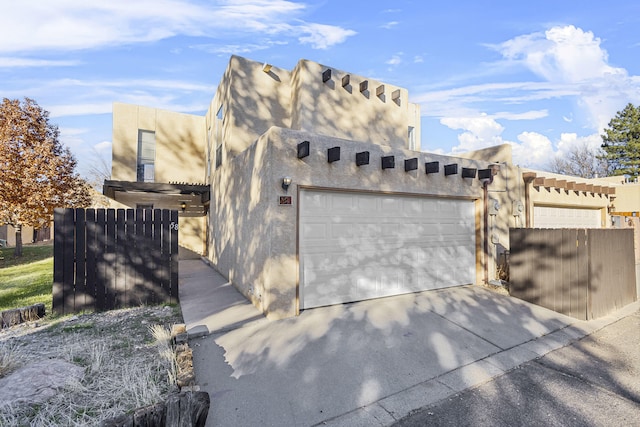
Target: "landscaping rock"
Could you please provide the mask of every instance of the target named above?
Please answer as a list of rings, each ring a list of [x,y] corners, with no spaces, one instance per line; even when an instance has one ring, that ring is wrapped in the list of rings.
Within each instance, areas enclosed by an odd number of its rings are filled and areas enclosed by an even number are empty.
[[[13,326],[21,323],[20,310],[18,309],[13,309],[9,310],[5,310],[0,313],[1,327],[4,328],[9,328]]]
[[[210,398],[208,392],[184,392],[172,395],[167,399],[166,406],[166,427],[181,427],[183,426],[204,427],[207,419],[210,403]]]
[[[170,396],[165,403],[158,404],[138,409],[132,414],[123,415],[115,418],[103,421],[100,425],[102,427],[204,427],[207,419],[210,403],[209,393],[203,392],[182,392]]]
[[[45,316],[45,306],[42,302],[37,304],[25,307],[7,310],[0,312],[0,328],[9,328],[24,322],[39,320]]]
[[[73,381],[80,381],[84,374],[84,368],[60,359],[48,359],[33,363],[19,369],[7,376],[0,379],[0,406],[11,404],[35,404],[42,403],[54,396],[63,387]]]

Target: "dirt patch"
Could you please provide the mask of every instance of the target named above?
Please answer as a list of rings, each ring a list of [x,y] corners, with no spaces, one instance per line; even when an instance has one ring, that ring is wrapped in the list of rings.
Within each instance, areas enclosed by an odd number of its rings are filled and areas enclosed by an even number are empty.
[[[169,340],[172,325],[183,322],[178,307],[142,307],[68,317],[61,319],[26,323],[0,331],[0,377],[5,377],[21,368],[46,359],[59,359],[80,367],[85,371],[82,379],[67,384],[55,395],[38,406],[16,404],[0,408],[0,425],[97,425],[102,420],[114,417],[141,407],[161,402],[176,388],[176,373],[175,361],[168,356],[167,343],[159,342],[157,328],[166,328]]]
[[[481,284],[480,286],[493,292],[508,296],[510,295],[508,288],[508,283],[504,282],[502,285],[492,284],[491,283],[487,284]]]

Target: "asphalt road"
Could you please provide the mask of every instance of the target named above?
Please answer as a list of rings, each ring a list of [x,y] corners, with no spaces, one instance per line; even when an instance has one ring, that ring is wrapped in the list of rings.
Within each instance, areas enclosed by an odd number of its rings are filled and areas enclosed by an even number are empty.
[[[634,426],[640,426],[640,311],[638,311],[568,346],[526,363],[499,377],[476,388],[470,389],[423,408],[395,424],[399,427],[418,426]]]

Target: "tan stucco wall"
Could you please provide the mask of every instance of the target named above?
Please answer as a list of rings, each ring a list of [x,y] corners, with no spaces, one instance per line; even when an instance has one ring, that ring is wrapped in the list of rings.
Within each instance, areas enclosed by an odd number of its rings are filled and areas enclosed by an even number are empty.
[[[497,265],[501,262],[502,256],[509,248],[509,228],[523,226],[524,215],[515,218],[512,214],[512,208],[513,202],[520,199],[524,200],[518,180],[518,171],[512,166],[512,147],[508,143],[471,152],[460,154],[460,156],[484,162],[485,166],[493,165],[500,169],[487,186],[488,200],[489,206],[493,206],[495,201],[499,203],[500,208],[496,211],[488,208],[487,225],[487,232],[488,240],[487,249],[491,261],[488,264],[488,280],[498,279]]]
[[[533,206],[544,206],[574,208],[589,209],[599,209],[601,216],[601,227],[605,228],[610,227],[611,223],[607,208],[611,203],[607,194],[581,191],[568,190],[551,187],[537,186],[530,183],[530,208],[533,213]],[[611,184],[601,179],[588,179],[557,174],[541,171],[533,171],[539,176],[561,180],[574,181],[572,182],[607,186]],[[531,225],[535,228],[535,216],[533,216]]]
[[[204,249],[206,217],[203,216],[195,217],[180,216],[179,212],[179,222],[178,239],[181,259],[199,257],[204,255]]]
[[[213,176],[213,186],[218,189],[212,196],[210,220],[211,234],[209,258],[218,270],[224,275],[248,298],[271,318],[289,317],[297,313],[297,291],[298,273],[297,250],[297,212],[298,192],[300,188],[331,188],[355,191],[369,191],[466,198],[476,200],[479,213],[481,207],[482,185],[479,179],[463,179],[460,174],[447,177],[442,173],[445,164],[458,163],[460,169],[464,167],[485,168],[485,162],[435,155],[378,145],[344,140],[288,129],[272,128],[247,150],[219,168]],[[303,140],[310,141],[311,153],[309,157],[297,159],[296,145]],[[371,164],[359,167],[355,166],[355,152],[370,151]],[[396,168],[382,171],[380,161],[382,155],[396,155]],[[330,165],[327,161],[327,148],[341,146],[341,160]],[[440,173],[426,176],[423,164],[428,161],[440,161]],[[404,158],[419,158],[419,171],[404,172]],[[292,195],[293,206],[278,206],[278,198],[282,195]],[[283,176],[290,176],[293,182],[286,193],[281,185]]]
[[[7,244],[7,247],[15,247],[16,243],[16,238],[15,231],[16,231],[14,227],[10,225],[4,225],[1,227],[5,227]],[[34,228],[30,226],[22,226],[22,243],[25,244],[31,243],[33,239]],[[53,241],[53,223],[51,223],[51,238],[49,241]]]
[[[526,226],[526,209],[521,213],[514,209],[514,203],[519,201],[525,206],[525,184],[523,178],[523,172],[534,172],[537,176],[597,185],[612,186],[605,179],[586,179],[521,168],[513,164],[512,160],[511,145],[505,144],[472,152],[461,154],[461,157],[476,159],[499,165],[500,171],[488,188],[489,199],[499,201],[500,208],[496,214],[488,216],[489,253],[492,259],[500,261],[505,251],[509,251],[509,228],[518,228]],[[550,206],[555,207],[596,209],[600,211],[602,227],[609,227],[611,223],[607,210],[611,202],[607,195],[550,188],[529,184],[530,196],[529,205],[532,227],[535,227],[534,206]],[[497,278],[496,263],[489,263],[489,280]]]
[[[327,136],[369,142],[403,148],[408,147],[408,128],[413,126],[416,149],[420,149],[420,105],[408,102],[408,93],[406,89],[351,74],[351,83],[347,88],[341,86],[342,78],[346,73],[332,68],[332,80],[322,83],[322,72],[329,67],[307,60],[300,60],[292,72],[272,65],[268,72],[264,72],[264,64],[237,56],[232,56],[207,112],[205,129],[211,129],[212,141],[216,138],[216,114],[223,105],[223,119],[221,137],[224,142],[224,161],[244,151],[272,126],[307,131]],[[359,83],[368,79],[370,88],[366,95],[359,92]],[[376,88],[384,86],[384,95],[376,96]],[[397,102],[392,99],[394,91],[399,91],[400,97]],[[213,152],[217,143],[211,141]]]
[[[264,64],[234,55],[230,59],[228,66],[220,82],[207,114],[207,127],[215,128],[216,115],[221,105],[224,113],[222,135],[226,156],[232,157],[242,152],[252,144],[272,126],[285,127],[290,127],[290,110],[291,90],[290,79],[291,73],[287,70],[272,66],[268,73],[262,70]],[[215,150],[215,142],[212,149]]]
[[[638,212],[638,216],[640,216],[640,184],[636,183],[628,183],[615,186],[616,191],[614,204],[616,212]]]
[[[392,146],[396,148],[407,148],[408,140],[408,126],[415,126],[417,150],[419,150],[419,106],[408,102],[408,93],[406,89],[338,70],[312,61],[300,60],[293,71],[292,112],[291,128],[333,137]],[[322,73],[331,69],[331,79],[324,83]],[[368,90],[360,93],[360,83],[368,81]],[[350,83],[343,87],[342,83],[344,76],[349,76]],[[398,100],[394,101],[392,97],[397,90],[399,94]],[[377,92],[380,86],[384,91],[378,97]]]
[[[183,182],[192,183],[203,182],[205,178],[205,122],[203,116],[185,114],[131,104],[113,103],[113,132],[112,179],[124,181],[136,181],[136,172],[138,137],[138,129],[155,131],[156,144],[155,177],[155,182]]]

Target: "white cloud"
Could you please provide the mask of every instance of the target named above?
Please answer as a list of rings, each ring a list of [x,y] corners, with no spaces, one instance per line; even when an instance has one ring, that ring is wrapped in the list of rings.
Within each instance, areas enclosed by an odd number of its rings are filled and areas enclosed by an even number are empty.
[[[80,116],[98,114],[110,114],[112,111],[112,102],[103,102],[101,103],[79,103],[56,105],[47,106],[51,117],[52,118],[74,116]]]
[[[413,101],[423,104],[423,114],[441,118],[440,122],[449,128],[462,131],[458,136],[458,143],[453,152],[472,150],[504,142],[512,144],[514,161],[524,166],[544,168],[555,155],[565,155],[574,145],[586,143],[589,147],[598,148],[601,143],[599,134],[613,116],[629,102],[640,103],[640,76],[629,76],[625,69],[612,66],[600,39],[591,32],[570,25],[553,27],[544,32],[522,35],[492,47],[502,55],[502,60],[489,66],[491,73],[479,72],[487,83],[451,86],[465,80],[453,77],[443,89],[429,91],[418,95]],[[580,136],[576,133],[563,133],[554,141],[538,132],[520,132],[515,142],[505,140],[502,135],[509,126],[497,120],[526,120],[553,119],[548,110],[556,105],[550,103],[557,100],[567,100],[575,109],[563,115],[553,114],[559,123],[579,122],[589,131],[588,136]],[[516,68],[529,70],[538,80],[514,81],[512,75]],[[501,71],[510,75],[508,81],[495,80]],[[546,130],[561,126],[550,121],[544,124]],[[532,108],[526,109],[527,104],[541,101]],[[506,110],[510,106],[517,106],[517,111]],[[473,76],[465,76],[472,81],[478,81]]]
[[[506,112],[501,112],[493,113],[490,117],[497,119],[518,120],[535,120],[547,117],[549,114],[547,110],[535,110],[527,111],[522,113]]]
[[[465,117],[445,118],[441,119],[441,123],[452,129],[460,129],[469,131],[479,138],[484,139],[492,138],[501,134],[504,129],[504,127],[498,123],[492,118],[485,115],[477,117]]]
[[[507,59],[521,62],[532,71],[548,81],[574,83],[594,79],[599,79],[607,75],[613,75],[626,76],[626,70],[608,65],[608,53],[600,46],[601,40],[591,32],[569,25],[562,27],[554,27],[543,33],[535,33],[517,37],[498,46],[500,53]]]
[[[0,68],[39,67],[67,67],[80,65],[82,61],[70,60],[53,60],[30,58],[6,57],[0,57]]]
[[[640,101],[640,85],[636,76],[630,77],[625,69],[611,66],[608,62],[608,53],[601,45],[601,40],[591,32],[570,25],[554,27],[543,33],[535,33],[516,37],[495,47],[506,60],[519,63],[549,83],[561,85],[565,88],[566,94],[577,98],[578,104],[585,112],[593,130],[601,131],[616,112],[624,106],[625,100]]]
[[[393,66],[398,65],[402,62],[401,54],[394,54],[390,59],[385,62],[386,64],[391,65]]]
[[[298,40],[303,44],[309,44],[316,49],[326,49],[333,45],[342,43],[349,37],[356,34],[356,31],[349,30],[334,26],[321,24],[315,24],[311,23],[292,28],[307,35],[299,37]]]
[[[112,146],[112,142],[110,141],[103,141],[94,145],[94,149],[100,154],[107,153],[111,152]]]
[[[441,118],[440,123],[454,130],[462,130],[463,132],[458,135],[458,145],[453,148],[452,153],[458,153],[476,150],[504,143],[501,136],[504,127],[498,123],[492,118],[485,115],[473,117],[455,117]]]
[[[421,55],[417,55],[415,56],[414,57],[414,63],[423,63],[424,61],[423,57]]]
[[[84,136],[88,131],[87,129],[75,128],[59,128],[60,133],[59,138],[62,143],[67,147],[75,149],[81,146],[84,142],[83,134]]]
[[[382,25],[381,24],[381,28],[387,29],[391,29],[398,25],[400,23],[397,21],[393,21],[386,23]]]
[[[474,117],[452,117],[440,119],[442,124],[454,130],[463,130],[458,136],[458,145],[453,148],[452,154],[471,151],[507,143],[512,145],[513,159],[514,164],[536,168],[545,168],[550,160],[554,155],[553,144],[546,136],[533,132],[524,132],[517,136],[519,142],[505,140],[502,135],[505,128],[496,121],[494,117],[485,114]]]
[[[553,145],[551,141],[545,136],[535,132],[524,132],[517,136],[520,143],[509,142],[512,146],[513,162],[518,165],[526,167],[539,168],[545,168],[548,164],[550,159],[554,156]]]
[[[289,43],[285,41],[278,41],[266,40],[259,43],[233,44],[202,44],[189,46],[190,48],[195,49],[209,53],[230,55],[231,54],[244,54],[267,49],[277,45],[286,45]]]
[[[43,2],[39,0],[24,0],[3,6],[3,24],[0,28],[0,52],[8,53],[47,50],[68,51],[143,42],[153,42],[178,35],[225,38],[230,35],[250,36],[260,34],[299,37],[300,43],[310,43],[314,48],[323,49],[344,41],[356,32],[341,27],[316,23],[307,23],[299,20],[306,10],[306,5],[284,0],[231,0],[203,3],[190,0],[113,0],[106,2],[88,2],[84,0],[60,0],[53,2]]]
[[[600,134],[596,133],[585,136],[579,136],[575,133],[562,133],[559,141],[556,142],[557,148],[556,155],[564,157],[569,154],[572,148],[585,146],[595,151],[600,150],[602,142]]]
[[[527,82],[498,82],[464,86],[448,89],[425,92],[414,97],[413,101],[424,105],[422,110],[425,115],[436,117],[450,116],[456,111],[462,111],[464,115],[469,115],[469,111],[478,111],[471,106],[482,103],[485,111],[490,104],[496,104],[499,108],[503,108],[507,105],[517,105],[537,101],[548,100],[570,96],[575,97],[581,94],[579,86],[573,87],[554,83],[542,82]]]

